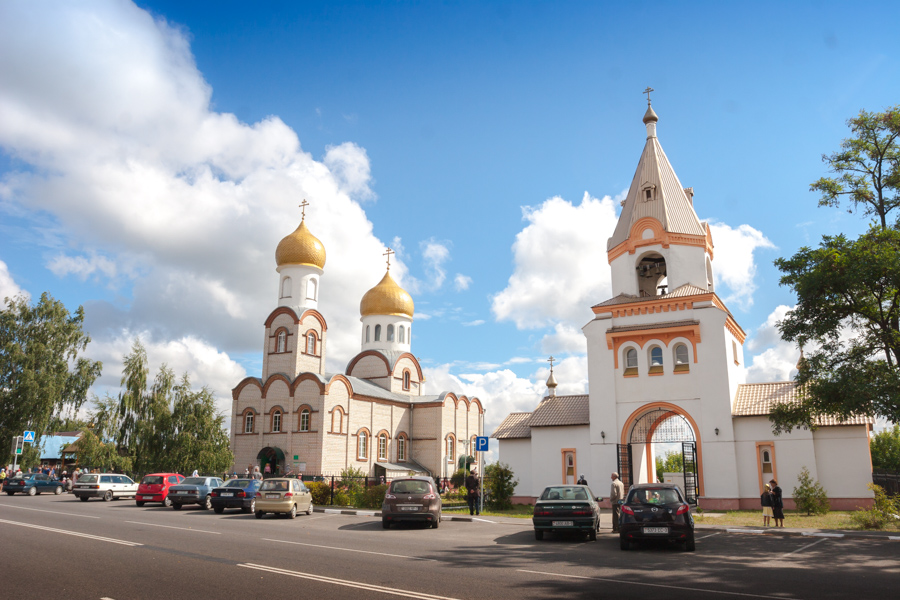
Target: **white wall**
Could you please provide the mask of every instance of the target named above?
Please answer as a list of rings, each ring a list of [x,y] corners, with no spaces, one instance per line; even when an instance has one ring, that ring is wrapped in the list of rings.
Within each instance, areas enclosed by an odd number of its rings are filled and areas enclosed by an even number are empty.
[[[508,464],[518,482],[513,495],[526,496],[532,495],[531,438],[521,439],[499,439],[498,461]]]
[[[839,427],[822,427],[813,432],[813,438],[818,465],[819,481],[827,491],[830,498],[870,498],[875,495],[866,487],[872,482],[872,471],[869,441],[865,426],[841,426]]]
[[[591,450],[589,436],[589,425],[582,426],[548,427],[537,427],[531,428],[531,495],[538,497],[546,486],[563,483],[563,462],[561,450],[565,448],[574,448],[576,452],[576,475],[591,473]]]

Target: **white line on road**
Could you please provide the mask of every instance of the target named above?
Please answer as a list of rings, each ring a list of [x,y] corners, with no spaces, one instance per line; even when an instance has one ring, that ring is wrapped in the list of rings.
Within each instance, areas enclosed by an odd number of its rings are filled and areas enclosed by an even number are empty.
[[[0,504],[0,507],[11,508],[41,512],[50,513],[60,515],[80,517],[87,518],[99,519],[101,517],[69,513],[39,509],[26,507],[16,506],[12,505]]]
[[[831,538],[843,538],[845,534],[835,533],[827,533],[805,532],[801,532],[801,535],[806,536],[816,537]]]
[[[900,536],[888,536],[888,539],[891,540],[896,541],[900,540]]]
[[[350,552],[372,554],[383,556],[425,561],[438,562],[434,559],[430,559],[412,556],[389,554],[382,552],[367,551],[363,550],[326,546],[315,544],[306,543],[265,538],[262,539],[265,541],[269,541],[273,542],[297,545],[312,547],[317,548],[334,550]]]
[[[704,592],[719,595],[726,595],[750,597],[761,598],[782,598],[778,596],[763,595],[708,589],[678,586],[670,584],[656,584],[636,581],[594,577],[571,575],[547,572],[520,569],[517,571],[521,572],[559,577],[571,578],[623,584],[631,586],[641,586],[662,588],[689,591]]]
[[[30,524],[0,519],[0,523],[3,523],[37,529],[45,531],[58,533],[102,541],[130,546],[142,546],[143,544],[127,541],[81,533]]]
[[[718,535],[720,535],[721,532],[717,532],[708,535],[697,538],[696,539],[696,540],[700,540],[704,539]]]
[[[474,517],[473,516],[472,521],[477,521],[490,523],[494,523],[496,522],[491,520],[480,518]]]
[[[791,552],[784,554],[783,557],[785,557],[793,555],[822,542],[827,541],[828,538],[822,538],[795,550]]]
[[[729,529],[725,529],[727,533],[736,533],[757,534],[763,534],[766,530],[748,529]]]
[[[352,581],[332,578],[313,574],[287,570],[247,563],[248,564],[238,564],[237,566],[306,579],[369,591],[425,600],[456,600],[451,598],[407,590],[398,589]]]
[[[214,532],[210,531],[179,527],[162,525],[160,524],[154,524],[142,522],[126,521],[126,523],[138,524],[142,525],[167,528],[193,532],[198,532],[202,533],[215,534],[219,535],[222,532]]]

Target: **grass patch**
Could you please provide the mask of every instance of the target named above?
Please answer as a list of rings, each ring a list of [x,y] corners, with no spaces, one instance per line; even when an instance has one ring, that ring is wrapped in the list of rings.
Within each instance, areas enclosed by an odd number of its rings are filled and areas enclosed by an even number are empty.
[[[861,529],[850,519],[851,511],[832,511],[824,515],[808,515],[791,510],[785,510],[785,517],[784,524],[786,528],[800,528],[846,530],[857,530]],[[710,525],[763,527],[763,521],[761,511],[730,511],[723,513],[708,511],[701,513],[694,513],[695,522]],[[899,530],[895,525],[887,530]]]
[[[489,509],[481,512],[482,516],[501,516],[519,518],[525,518],[530,519],[533,515],[533,505],[515,504],[512,509],[503,511],[493,511]]]

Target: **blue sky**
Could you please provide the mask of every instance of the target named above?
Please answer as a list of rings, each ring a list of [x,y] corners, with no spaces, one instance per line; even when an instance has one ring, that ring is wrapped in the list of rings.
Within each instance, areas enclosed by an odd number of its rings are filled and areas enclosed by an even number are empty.
[[[262,322],[276,302],[275,245],[298,223],[300,199],[312,202],[307,223],[328,249],[320,308],[329,322],[329,369],[340,370],[359,348],[358,301],[383,275],[383,246],[398,249],[397,275],[416,301],[413,350],[423,363],[433,392],[449,388],[485,399],[488,430],[511,410],[531,410],[544,390],[548,354],[562,358],[557,373],[561,393],[584,393],[587,387],[582,327],[610,291],[605,249],[621,195],[630,183],[644,143],[644,88],[652,85],[660,141],[684,186],[694,186],[697,215],[713,224],[717,290],[750,337],[745,347],[750,381],[785,380],[799,353],[778,340],[774,324],[794,301],[771,262],[829,234],[861,232],[866,222],[841,210],[819,208],[808,184],[825,174],[820,155],[834,151],[848,134],[845,121],[861,109],[880,110],[900,102],[895,3],[581,3],[97,2],[73,4],[7,2],[0,8],[0,295],[49,292],[72,308],[85,305],[92,354],[106,365],[97,393],[117,388],[122,355],[139,334],[156,364],[164,361],[214,390],[227,410],[232,387],[243,377],[260,373]]]

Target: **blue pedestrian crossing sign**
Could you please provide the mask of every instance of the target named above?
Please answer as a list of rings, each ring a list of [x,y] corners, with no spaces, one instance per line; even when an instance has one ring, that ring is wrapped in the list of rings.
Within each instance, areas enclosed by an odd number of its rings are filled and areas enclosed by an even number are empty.
[[[476,446],[475,450],[479,452],[488,451],[489,442],[489,438],[485,436],[477,436],[476,439]]]
[[[27,443],[34,443],[35,439],[35,432],[33,431],[24,431],[24,437],[23,441]]]

